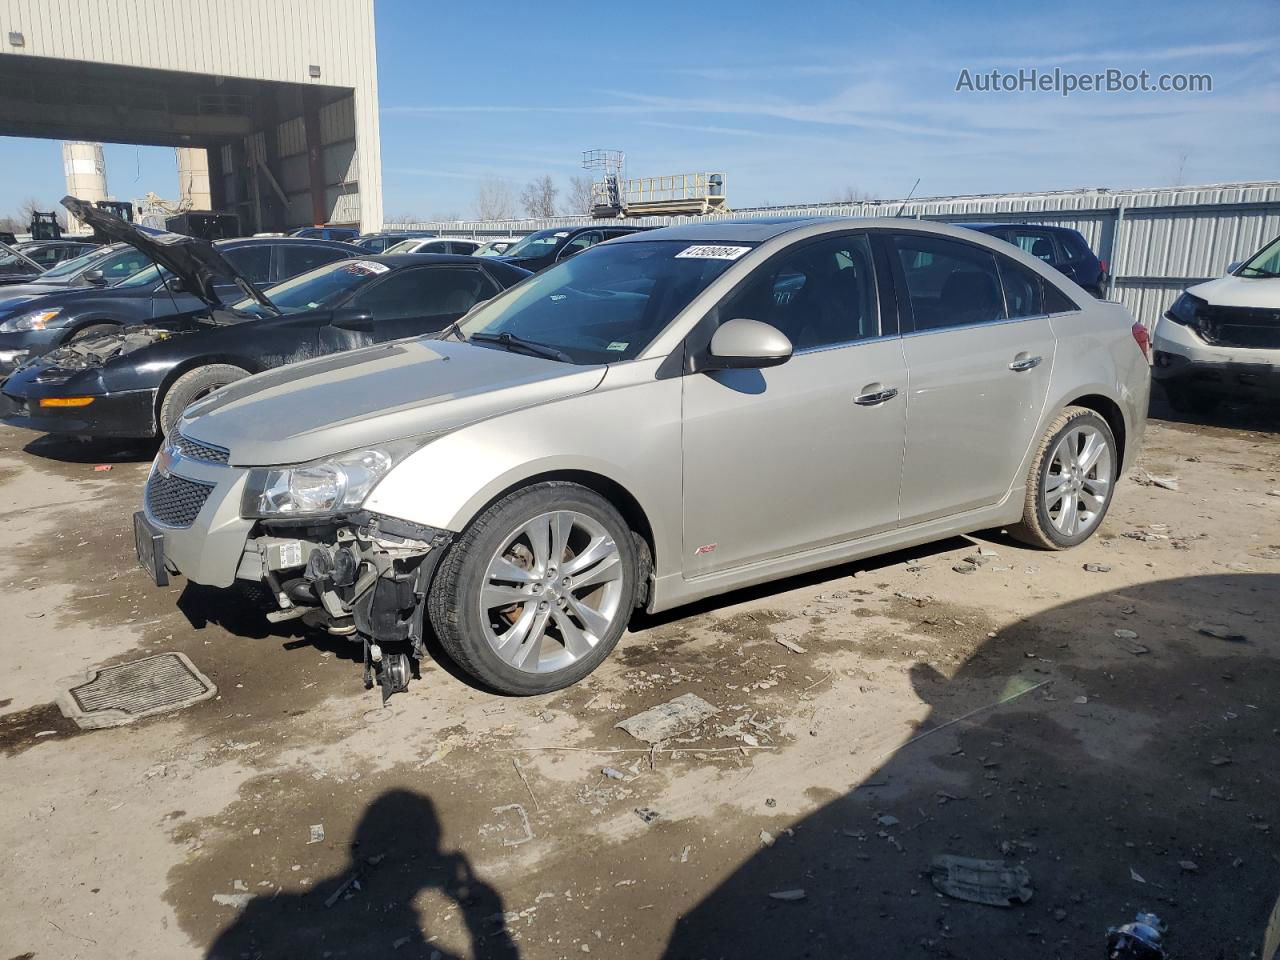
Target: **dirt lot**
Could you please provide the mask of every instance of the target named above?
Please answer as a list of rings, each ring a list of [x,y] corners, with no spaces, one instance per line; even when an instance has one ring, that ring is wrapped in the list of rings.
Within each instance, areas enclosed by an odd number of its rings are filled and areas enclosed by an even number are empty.
[[[1280,440],[1273,417],[1231,426],[1153,422],[1142,467],[1179,480],[1177,491],[1125,480],[1101,534],[1074,552],[1050,554],[1018,547],[995,531],[774,585],[636,624],[608,664],[577,688],[538,700],[504,699],[473,688],[437,660],[385,710],[363,688],[348,643],[269,626],[212,591],[152,587],[133,565],[130,521],[151,452],[85,448],[0,429],[0,581],[5,587],[0,684],[0,958],[484,957],[1023,957],[1100,957],[1105,930],[1146,906],[1165,917],[1176,957],[1251,958],[1280,887],[1280,712]],[[184,712],[115,729],[81,733],[51,705],[62,681],[87,669],[170,649],[185,652],[219,686],[219,695]],[[1035,896],[1007,910],[947,899],[930,886],[929,862],[940,853],[1009,859],[1027,868]],[[693,734],[653,753],[613,724],[683,693],[698,693],[719,712]],[[966,576],[951,567],[981,549],[985,563]],[[1224,625],[1232,640],[1201,633],[1202,624]]]

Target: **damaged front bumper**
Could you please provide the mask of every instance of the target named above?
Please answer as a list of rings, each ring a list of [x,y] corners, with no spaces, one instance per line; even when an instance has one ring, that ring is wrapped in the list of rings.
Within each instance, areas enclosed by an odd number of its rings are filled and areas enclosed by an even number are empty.
[[[250,520],[239,515],[248,469],[183,457],[167,459],[161,455],[146,483],[145,508],[135,519],[139,560],[162,586],[173,573],[207,586],[229,587],[237,582],[263,585],[273,600],[267,618],[275,623],[295,619],[364,644],[367,686],[377,678],[387,695],[406,686],[412,663],[423,656],[425,599],[431,576],[454,533],[364,511],[308,520]]]

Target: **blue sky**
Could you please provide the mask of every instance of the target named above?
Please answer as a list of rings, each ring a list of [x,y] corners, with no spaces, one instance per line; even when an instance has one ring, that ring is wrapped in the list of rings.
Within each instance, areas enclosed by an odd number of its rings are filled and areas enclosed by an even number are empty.
[[[576,174],[582,149],[622,148],[632,177],[715,169],[727,172],[732,206],[836,199],[846,188],[880,197],[901,197],[920,177],[919,196],[1100,186],[1123,187],[1273,178],[1280,173],[1280,7],[1272,0],[1238,3],[1219,12],[1200,4],[1158,2],[1059,5],[976,3],[779,3],[695,4],[654,0],[638,6],[493,0],[482,4],[428,4],[410,0],[376,0],[385,205],[388,215],[471,215],[478,184],[491,177],[508,181],[516,193],[528,179],[546,172],[562,184]],[[1213,93],[1076,93],[956,93],[959,71],[1016,70],[1021,67],[1089,72],[1106,70],[1210,73]],[[0,213],[32,194],[49,203],[62,194],[58,144],[0,138]],[[177,192],[172,151],[110,145],[107,155],[110,191],[117,196]]]

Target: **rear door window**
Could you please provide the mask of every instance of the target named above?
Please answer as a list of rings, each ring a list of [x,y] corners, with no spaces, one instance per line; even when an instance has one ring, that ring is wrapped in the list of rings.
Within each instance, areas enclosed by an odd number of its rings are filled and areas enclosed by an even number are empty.
[[[1051,264],[1058,263],[1063,259],[1056,249],[1051,234],[1047,231],[1014,229],[1009,232],[1007,237],[1010,242],[1019,247],[1024,251],[1042,261]]]
[[[997,259],[1007,307],[1008,317],[1012,319],[1044,315],[1043,281],[1040,276],[1005,256],[998,256]]]
[[[578,235],[568,242],[560,252],[559,259],[564,259],[581,252],[601,242],[604,238],[600,231],[588,231]]]
[[[890,239],[908,298],[915,331],[921,332],[993,322],[1005,319],[1005,308],[995,255],[992,251],[957,240],[920,234],[894,234]]]
[[[1082,236],[1074,231],[1064,231],[1056,235],[1057,239],[1065,251],[1068,259],[1078,260],[1092,257],[1092,251]]]
[[[256,284],[269,282],[271,277],[271,246],[259,244],[224,251],[220,251],[229,264],[249,280]]]
[[[316,267],[348,257],[347,251],[320,244],[297,243],[278,246],[276,255],[277,263],[276,273],[278,281],[286,280]]]

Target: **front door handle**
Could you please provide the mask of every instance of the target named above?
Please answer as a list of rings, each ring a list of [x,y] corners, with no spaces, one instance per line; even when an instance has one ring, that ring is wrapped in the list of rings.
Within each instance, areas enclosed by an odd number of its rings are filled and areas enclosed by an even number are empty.
[[[881,404],[897,396],[899,391],[895,388],[883,388],[858,395],[854,401],[857,405],[869,406]]]
[[[1009,364],[1009,369],[1016,372],[1022,372],[1030,370],[1039,365],[1042,361],[1042,357],[1038,356],[1029,356],[1025,354],[1019,354],[1014,361]]]

